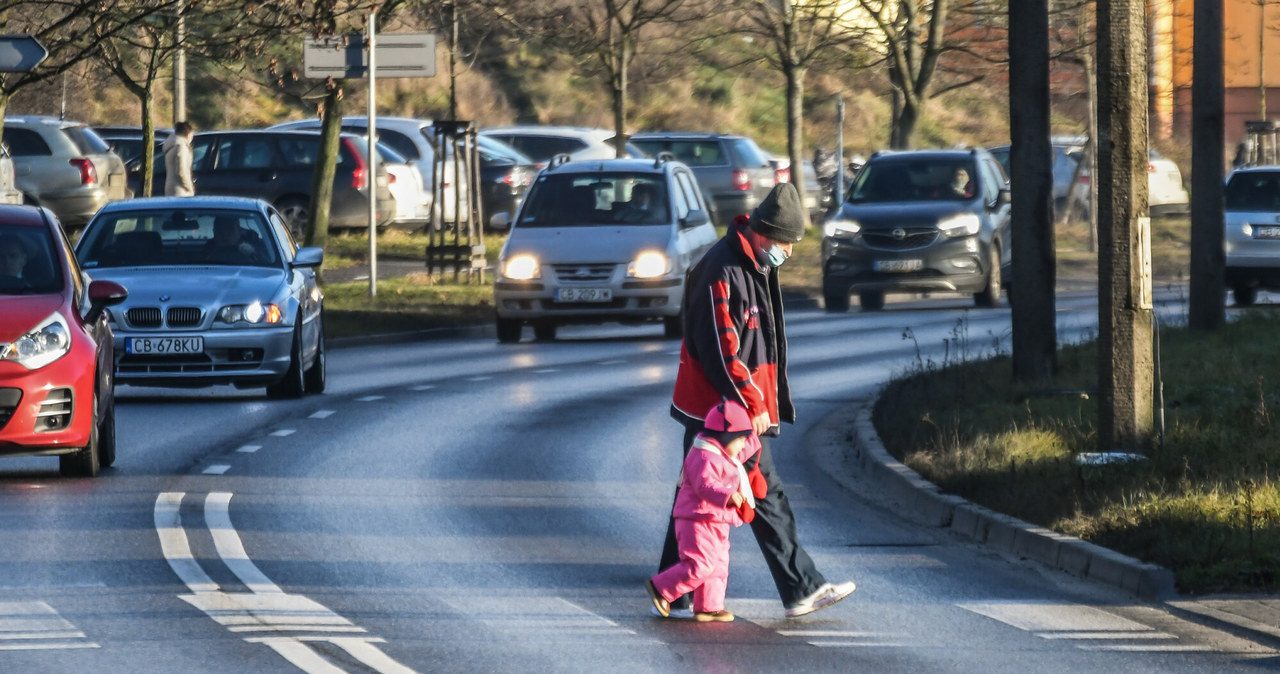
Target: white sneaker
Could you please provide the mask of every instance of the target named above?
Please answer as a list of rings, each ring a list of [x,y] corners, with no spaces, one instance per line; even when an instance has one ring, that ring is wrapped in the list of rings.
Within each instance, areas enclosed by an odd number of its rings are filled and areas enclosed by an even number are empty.
[[[787,618],[802,616],[830,606],[840,601],[855,591],[856,587],[853,582],[846,582],[835,585],[826,583],[810,595],[785,608],[785,614]]]
[[[664,617],[669,619],[684,620],[694,620],[694,613],[692,608],[688,608],[670,607],[669,615]],[[663,617],[659,612],[656,606],[651,605],[651,614],[657,617]]]

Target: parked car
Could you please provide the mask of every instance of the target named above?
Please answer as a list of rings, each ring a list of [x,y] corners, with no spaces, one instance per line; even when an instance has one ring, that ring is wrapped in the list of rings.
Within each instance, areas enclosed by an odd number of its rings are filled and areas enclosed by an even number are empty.
[[[616,134],[611,130],[592,128],[561,126],[542,126],[533,125],[485,128],[479,131],[479,135],[496,139],[510,146],[539,163],[546,163],[558,154],[568,154],[572,160],[616,158],[616,151],[613,144]],[[627,143],[626,154],[630,157],[643,157],[647,154],[633,143]]]
[[[768,156],[748,137],[711,133],[670,132],[647,132],[632,135],[631,142],[650,155],[666,151],[692,169],[713,206],[713,218],[724,227],[736,217],[749,214],[769,193],[781,177]]]
[[[430,195],[424,191],[424,181],[418,168],[415,164],[383,142],[379,142],[377,146],[379,151],[379,161],[383,163],[387,173],[389,190],[394,198],[396,207],[389,226],[395,228],[416,231],[424,229],[430,219]]]
[[[143,129],[139,126],[92,126],[93,129],[126,164],[141,156],[144,138]],[[166,138],[172,134],[172,129],[166,128],[154,128],[153,151],[158,151]]]
[[[74,228],[85,224],[98,209],[107,203],[129,197],[124,162],[85,124],[41,116],[5,117],[3,139],[14,159],[16,187],[22,192],[25,202],[50,208],[65,227]]]
[[[104,207],[86,227],[74,250],[82,266],[96,278],[114,280],[132,289],[131,297],[112,313],[118,381],[123,384],[182,387],[230,384],[240,388],[266,387],[268,397],[291,398],[324,391],[326,380],[322,295],[314,271],[323,261],[322,248],[297,248],[282,214],[264,200],[196,195],[192,197],[159,197],[136,199]]]
[[[198,195],[222,195],[261,198],[274,206],[283,216],[295,238],[300,238],[309,219],[313,177],[320,150],[319,132],[287,130],[225,130],[197,132],[192,139],[193,166],[192,173]],[[363,137],[344,133],[339,140],[337,166],[331,203],[330,229],[367,229],[369,225],[369,178],[368,145]],[[376,170],[377,224],[381,226],[390,222],[396,209],[384,166]],[[163,161],[156,161],[153,177],[153,194],[164,194],[165,168]],[[130,163],[130,179],[136,193],[141,182],[140,161]]]
[[[553,340],[558,326],[569,323],[662,321],[666,336],[680,336],[685,275],[717,239],[694,175],[688,167],[665,156],[657,159],[612,159],[584,162],[554,162],[538,175],[525,198],[501,252],[494,288],[498,340],[505,343],[520,341],[523,324],[532,324],[537,339]]]
[[[1237,169],[1229,175],[1225,188],[1224,234],[1225,282],[1232,291],[1234,301],[1237,306],[1249,306],[1253,304],[1260,289],[1274,290],[1280,288],[1280,166],[1259,166]]]
[[[986,150],[933,150],[875,153],[860,170],[839,210],[825,223],[822,251],[823,291],[827,311],[848,311],[851,292],[858,293],[863,310],[881,310],[887,292],[923,292],[944,291],[972,293],[978,306],[996,307],[1012,261],[1008,181],[998,163]]]
[[[1052,192],[1055,211],[1061,213],[1074,186],[1081,184],[1076,175],[1076,168],[1081,155],[1081,148],[1075,144],[1053,143],[1050,148],[1053,154],[1052,179]],[[1010,145],[1004,145],[987,149],[1001,165],[1006,175],[1010,175]],[[1087,184],[1085,184],[1084,198],[1087,203],[1088,197]]]
[[[16,186],[16,173],[15,164],[6,145],[0,142],[0,204],[22,204],[24,200],[22,194]]]
[[[70,244],[54,214],[48,209],[17,205],[0,205],[0,334],[0,456],[30,455],[58,456],[62,475],[91,477],[115,462],[116,448],[114,405],[114,341],[105,308],[126,300],[127,289],[109,280],[90,280],[70,253]]]
[[[542,167],[531,158],[497,139],[478,134],[477,141],[480,163],[480,191],[482,203],[482,219],[491,229],[504,229],[508,227],[531,183],[533,178]]]

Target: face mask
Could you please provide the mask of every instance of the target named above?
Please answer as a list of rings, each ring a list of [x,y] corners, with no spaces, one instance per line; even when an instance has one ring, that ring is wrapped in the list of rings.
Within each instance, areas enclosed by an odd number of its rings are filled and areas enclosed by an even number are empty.
[[[764,251],[763,250],[766,264],[775,268],[779,267],[788,259],[789,255],[780,245],[774,244],[768,249]]]

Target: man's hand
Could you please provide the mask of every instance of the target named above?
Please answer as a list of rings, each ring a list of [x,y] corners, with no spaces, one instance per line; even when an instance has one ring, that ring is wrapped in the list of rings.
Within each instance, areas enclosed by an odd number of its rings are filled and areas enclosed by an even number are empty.
[[[757,436],[762,435],[771,427],[771,420],[768,412],[766,411],[752,418],[752,430]]]

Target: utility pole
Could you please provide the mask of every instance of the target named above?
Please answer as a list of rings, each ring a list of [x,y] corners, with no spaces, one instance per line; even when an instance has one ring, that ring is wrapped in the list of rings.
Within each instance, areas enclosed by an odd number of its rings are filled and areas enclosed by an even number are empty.
[[[1100,242],[1099,259],[1099,441],[1101,451],[1141,451],[1148,446],[1153,430],[1154,369],[1153,312],[1150,263],[1150,221],[1148,215],[1148,178],[1147,37],[1145,17],[1146,0],[1097,0],[1098,115],[1099,141],[1097,159],[1099,189],[1098,210]]]
[[[1055,295],[1056,268],[1053,209],[1053,156],[1050,144],[1049,67],[1049,17],[1048,0],[1017,0],[1009,4],[1009,26],[1010,90],[1019,92],[1017,96],[1010,96],[1011,143],[1010,157],[1012,192],[1011,218],[1019,224],[1019,232],[1011,241],[1013,257],[1013,282],[1010,286],[1014,379],[1025,382],[1046,380],[1057,372],[1057,353]]]
[[[173,93],[173,111],[172,120],[174,124],[186,120],[186,61],[184,44],[185,40],[185,0],[179,0],[175,9],[174,39],[176,48],[173,65],[174,88]]]
[[[1224,146],[1223,6],[1220,0],[1195,0],[1194,15],[1192,105],[1192,173],[1189,323],[1192,330],[1213,331],[1225,323],[1224,232]]]

